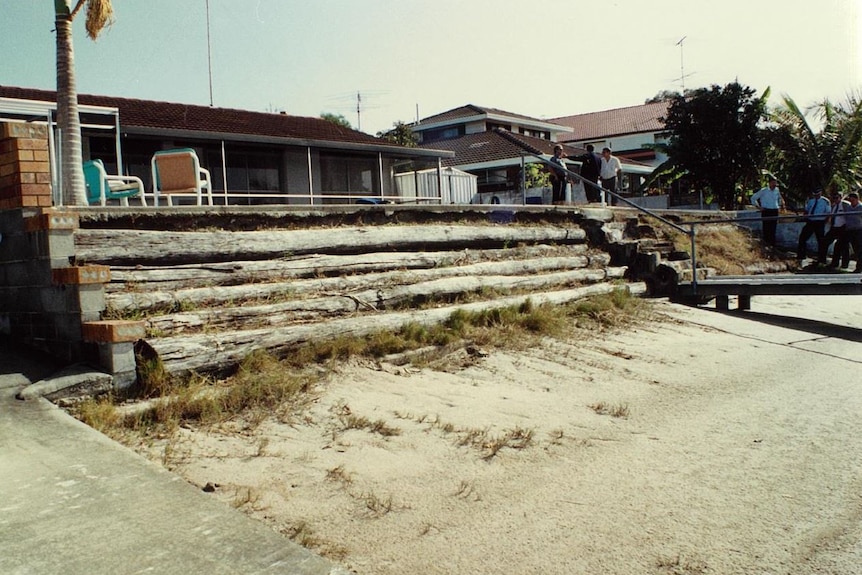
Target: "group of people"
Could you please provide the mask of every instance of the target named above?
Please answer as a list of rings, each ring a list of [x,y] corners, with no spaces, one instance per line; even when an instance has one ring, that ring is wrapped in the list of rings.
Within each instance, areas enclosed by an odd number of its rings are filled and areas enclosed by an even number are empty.
[[[622,171],[622,166],[620,160],[612,154],[610,148],[604,147],[601,155],[595,153],[593,145],[589,144],[586,147],[586,153],[576,158],[581,162],[580,175],[585,181],[584,186],[587,199],[589,203],[598,203],[602,201],[601,187],[615,193],[617,190],[617,184]],[[555,204],[564,203],[566,185],[570,179],[565,169],[564,158],[566,157],[562,145],[558,144],[554,148],[554,153],[549,161],[561,167],[561,169],[551,166],[552,199]],[[601,186],[597,183],[601,178]]]
[[[826,266],[829,247],[835,244],[829,266],[833,268],[848,268],[850,264],[850,250],[852,250],[856,260],[855,273],[862,273],[862,208],[858,192],[850,192],[845,199],[839,191],[833,191],[827,201],[821,189],[815,189],[804,206],[804,223],[797,241],[797,257],[800,262],[806,259],[808,241],[813,235],[818,243],[817,263]],[[751,196],[751,203],[761,211],[764,245],[775,248],[778,217],[785,204],[774,177],[770,177],[768,185]]]

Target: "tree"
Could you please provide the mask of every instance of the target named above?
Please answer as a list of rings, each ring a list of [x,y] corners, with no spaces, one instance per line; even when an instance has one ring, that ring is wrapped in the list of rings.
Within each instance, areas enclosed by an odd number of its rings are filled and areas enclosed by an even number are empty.
[[[671,102],[664,123],[671,136],[667,146],[669,161],[655,170],[675,178],[684,173],[694,186],[704,190],[725,209],[732,209],[736,202],[736,186],[753,187],[760,179],[759,169],[765,155],[765,140],[761,124],[766,112],[767,89],[761,97],[757,98],[754,90],[734,82],[722,87],[716,85],[691,91],[687,97],[677,95]]]
[[[72,0],[54,0],[55,10],[57,77],[57,120],[60,133],[61,154],[62,196],[64,205],[87,205],[86,190],[84,181],[80,121],[78,106],[72,32],[72,22],[83,6],[87,4],[86,29],[89,37],[94,41],[103,29],[112,23],[113,13],[111,0],[78,0],[73,10],[71,6]]]
[[[320,114],[320,118],[344,128],[353,129],[350,123],[342,114],[327,113],[325,112]]]
[[[406,147],[416,147],[418,144],[418,137],[409,125],[397,120],[393,125],[393,129],[379,132],[375,136],[386,140],[391,143]]]
[[[783,105],[770,112],[772,123],[767,130],[768,139],[771,146],[767,153],[767,164],[771,172],[790,185],[783,190],[798,202],[804,201],[812,190],[819,188],[826,190],[842,190],[855,189],[862,179],[862,100],[857,97],[850,97],[845,105],[837,105],[825,100],[811,107],[809,111],[813,120],[822,126],[819,132],[814,129],[805,114],[788,95],[783,95]]]

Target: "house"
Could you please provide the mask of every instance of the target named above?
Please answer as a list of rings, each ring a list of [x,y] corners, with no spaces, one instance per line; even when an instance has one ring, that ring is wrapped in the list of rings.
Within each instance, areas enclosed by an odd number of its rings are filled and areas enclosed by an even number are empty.
[[[546,159],[552,157],[555,143],[565,141],[564,149],[570,169],[577,171],[581,163],[576,158],[585,153],[586,149],[566,141],[573,136],[572,128],[552,122],[490,108],[481,107],[470,104],[426,118],[410,126],[420,139],[420,147],[451,151],[455,156],[441,161],[443,166],[456,168],[477,176],[478,197],[474,201],[480,203],[529,203],[535,194],[548,195],[540,191],[530,192],[526,168],[527,164],[542,163],[536,156]],[[636,189],[643,177],[653,170],[642,162],[622,160],[625,177],[623,183],[624,189]],[[582,185],[576,185],[568,192],[573,199],[585,201]]]
[[[440,161],[452,154],[429,148],[420,149],[397,146],[384,140],[317,118],[105,96],[78,94],[81,115],[83,159],[102,159],[108,172],[139,176],[147,189],[152,190],[151,159],[158,150],[174,148],[193,148],[211,174],[215,204],[228,205],[349,203],[370,197],[382,200],[405,201],[412,199],[398,195],[395,177],[397,173],[441,168]],[[56,115],[56,92],[0,85],[0,121],[54,123]],[[52,164],[52,178],[55,205],[59,205],[57,171]],[[52,135],[49,129],[52,146],[52,158],[56,158]]]
[[[655,150],[653,146],[667,142],[668,137],[662,118],[667,116],[669,101],[660,102],[555,118],[548,121],[570,128],[571,132],[559,140],[582,148],[590,143],[598,150],[607,147],[623,160],[634,160],[655,167],[664,162],[667,156]]]
[[[470,104],[425,118],[411,126],[421,145],[426,146],[434,142],[457,138],[467,135],[501,129],[512,133],[556,142],[564,134],[571,134],[572,130],[559,124],[505,111]]]

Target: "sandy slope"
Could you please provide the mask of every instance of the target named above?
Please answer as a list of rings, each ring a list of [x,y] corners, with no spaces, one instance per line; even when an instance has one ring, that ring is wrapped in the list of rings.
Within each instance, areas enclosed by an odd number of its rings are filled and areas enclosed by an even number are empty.
[[[176,471],[197,485],[219,484],[213,496],[238,505],[282,532],[294,534],[361,574],[634,574],[862,573],[862,311],[857,297],[851,297],[755,298],[753,311],[742,316],[655,302],[665,320],[629,332],[600,335],[579,333],[568,343],[549,341],[527,352],[453,356],[450,373],[385,365],[348,365],[319,391],[319,398],[303,416],[286,423],[269,421],[250,434],[184,430],[166,458]],[[506,434],[515,436],[492,456],[490,446]],[[365,422],[383,432],[344,428]],[[598,403],[628,414],[597,413]]]

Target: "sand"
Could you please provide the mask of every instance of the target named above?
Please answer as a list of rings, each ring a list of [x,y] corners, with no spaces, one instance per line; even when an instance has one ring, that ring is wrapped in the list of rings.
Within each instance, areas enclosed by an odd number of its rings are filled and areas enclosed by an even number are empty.
[[[438,574],[640,574],[862,573],[862,313],[857,296],[754,298],[753,311],[738,315],[653,301],[661,320],[622,332],[574,333],[570,342],[549,340],[520,352],[469,349],[453,355],[447,372],[368,362],[349,362],[315,391],[315,401],[300,414],[282,422],[269,419],[252,431],[230,426],[217,430],[182,429],[172,442],[156,442],[143,449],[195,485],[215,487],[211,495],[233,505],[356,572],[367,575]]]

